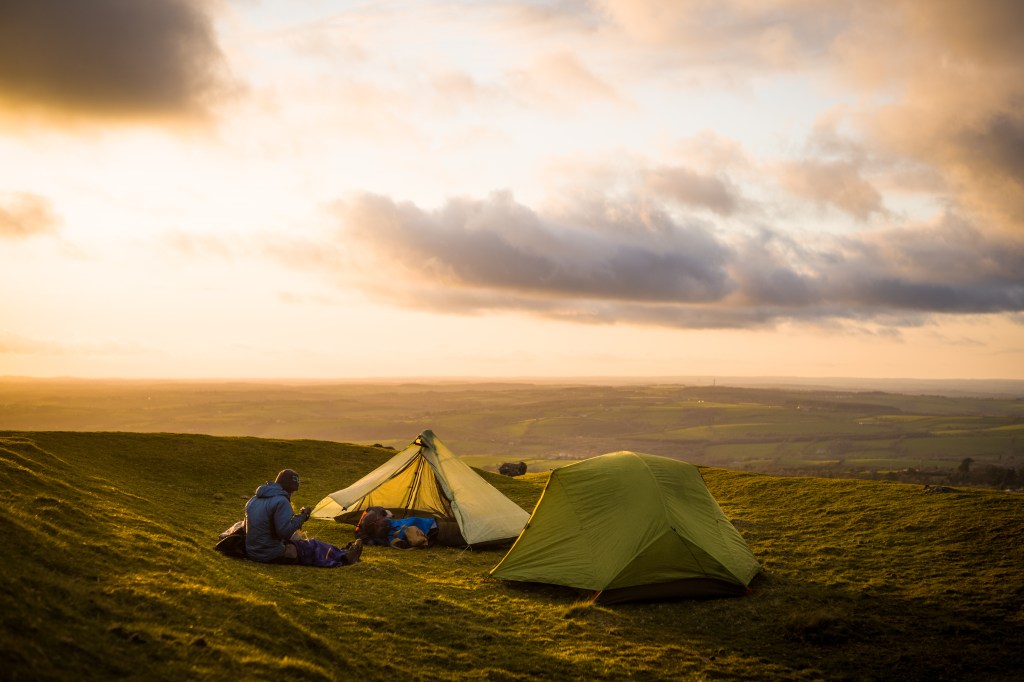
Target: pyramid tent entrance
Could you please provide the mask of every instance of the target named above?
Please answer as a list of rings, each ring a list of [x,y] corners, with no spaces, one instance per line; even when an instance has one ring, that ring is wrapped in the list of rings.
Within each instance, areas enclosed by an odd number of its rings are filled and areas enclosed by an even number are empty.
[[[696,466],[668,458],[620,451],[553,470],[538,503],[520,537],[491,573],[495,577],[515,581],[557,584],[594,592],[601,603],[643,599],[740,595],[761,568],[738,531],[731,524],[711,494]]]
[[[406,448],[376,469],[346,488],[330,494],[315,506],[312,517],[355,524],[362,512],[371,506],[382,506],[400,518],[412,516],[433,517],[442,525],[442,538],[452,537],[445,544],[476,546],[515,540],[529,517],[528,513],[506,497],[455,456],[431,431],[426,430]]]

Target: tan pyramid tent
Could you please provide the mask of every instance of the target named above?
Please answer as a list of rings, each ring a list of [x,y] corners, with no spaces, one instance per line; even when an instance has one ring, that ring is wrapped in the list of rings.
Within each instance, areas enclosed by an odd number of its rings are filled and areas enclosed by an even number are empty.
[[[600,456],[553,470],[524,531],[490,575],[503,579],[563,585],[597,593],[594,598],[603,603],[641,599],[741,595],[761,568],[740,534],[724,514],[695,466],[673,459],[624,451]]]
[[[528,513],[506,497],[455,456],[431,431],[426,430],[408,446],[385,463],[348,487],[328,495],[314,509],[312,517],[355,524],[364,510],[371,506],[383,506],[399,518],[414,516],[436,518],[441,526],[441,541],[445,544],[475,546],[515,540],[529,517]]]

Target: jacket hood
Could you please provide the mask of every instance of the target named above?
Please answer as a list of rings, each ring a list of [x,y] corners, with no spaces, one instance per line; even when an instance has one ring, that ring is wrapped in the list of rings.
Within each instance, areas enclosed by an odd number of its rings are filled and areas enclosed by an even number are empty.
[[[267,482],[259,487],[255,493],[256,497],[263,498],[268,498],[278,496],[288,496],[288,494],[277,482]]]

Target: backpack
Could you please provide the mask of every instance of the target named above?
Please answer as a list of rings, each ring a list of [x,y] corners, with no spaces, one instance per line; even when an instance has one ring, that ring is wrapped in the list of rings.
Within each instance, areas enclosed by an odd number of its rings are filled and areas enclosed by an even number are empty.
[[[219,540],[215,546],[216,550],[230,557],[239,558],[246,558],[245,535],[245,522],[242,520],[237,522],[224,531],[219,536]]]
[[[379,506],[371,506],[364,511],[359,520],[355,528],[355,537],[366,540],[373,540],[382,539],[386,534],[389,527],[388,518],[390,514],[387,510]]]

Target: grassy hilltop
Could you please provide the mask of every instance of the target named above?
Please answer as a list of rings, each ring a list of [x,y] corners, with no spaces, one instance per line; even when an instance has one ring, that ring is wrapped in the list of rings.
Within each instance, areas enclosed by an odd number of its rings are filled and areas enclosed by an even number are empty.
[[[751,595],[740,599],[595,606],[568,588],[509,585],[486,575],[503,554],[436,548],[418,552],[369,547],[357,566],[332,570],[264,565],[224,558],[212,549],[218,532],[239,518],[245,501],[259,484],[287,465],[304,475],[295,505],[312,504],[382,463],[390,451],[332,442],[153,433],[0,432],[0,478],[6,498],[0,510],[0,523],[8,532],[2,553],[0,662],[4,679],[275,679],[294,680],[389,679],[918,679],[922,680],[1019,679],[1024,625],[1024,495],[976,490],[927,493],[918,485],[856,480],[778,477],[705,468],[707,484],[765,568]],[[541,472],[515,480],[483,474],[525,509],[532,509],[547,476]],[[340,545],[351,539],[351,526],[311,521],[310,534]]]

